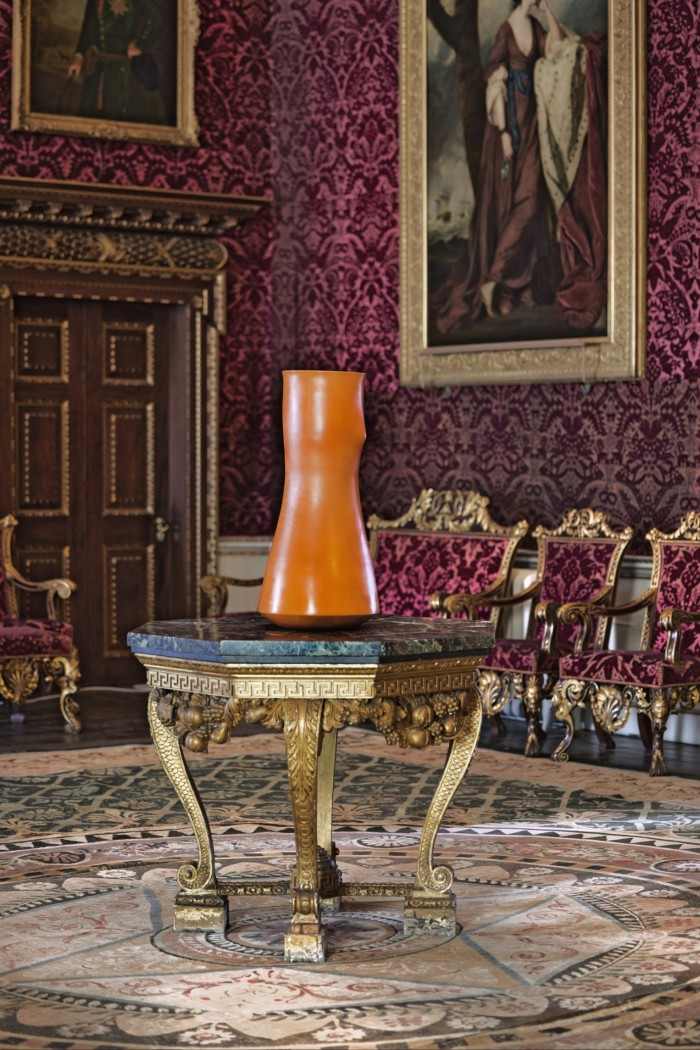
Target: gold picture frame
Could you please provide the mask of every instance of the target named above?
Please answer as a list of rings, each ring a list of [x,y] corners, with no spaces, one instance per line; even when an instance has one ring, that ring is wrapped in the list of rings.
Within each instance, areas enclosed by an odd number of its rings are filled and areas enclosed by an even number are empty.
[[[195,146],[199,143],[194,101],[194,54],[199,32],[199,18],[196,0],[61,0],[25,0],[13,4],[13,63],[12,130]]]
[[[514,3],[502,0],[458,0],[400,0],[400,380],[403,385],[416,387],[559,382],[591,383],[641,377],[644,373],[646,346],[646,33],[644,0],[597,0],[605,32],[597,34],[606,55],[603,65],[607,78],[607,300],[593,330],[562,335],[563,324],[554,319],[554,305],[536,314],[531,304],[524,324],[526,306],[487,314],[484,300],[482,321],[469,317],[454,323],[454,305],[447,311],[444,303],[465,295],[466,280],[456,292],[459,260],[455,246],[467,246],[467,236],[443,242],[436,202],[439,191],[447,198],[458,183],[448,162],[437,170],[434,157],[450,135],[440,96],[449,75],[465,77],[464,53],[460,70],[456,51],[447,57],[458,70],[437,75],[432,56],[449,47],[428,17],[428,10],[461,17],[469,6],[495,25],[495,8],[512,15]],[[572,9],[572,0],[550,0],[552,11]],[[465,212],[461,214],[462,231],[475,229]],[[499,338],[497,321],[501,321],[508,338]],[[486,65],[484,42],[479,36],[481,61]],[[463,133],[463,172],[468,170]],[[477,184],[485,182],[482,159]],[[483,308],[481,302],[474,301],[472,315]],[[561,241],[561,231],[553,228],[553,237]],[[578,5],[579,11],[591,11],[590,5]],[[580,42],[586,39],[579,33],[570,39]],[[448,224],[454,220],[448,205]]]

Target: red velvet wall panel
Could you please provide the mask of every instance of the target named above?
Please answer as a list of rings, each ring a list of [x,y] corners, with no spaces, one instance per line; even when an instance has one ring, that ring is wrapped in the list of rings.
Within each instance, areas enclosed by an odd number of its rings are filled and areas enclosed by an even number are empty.
[[[197,108],[201,126],[201,149],[171,148],[9,133],[10,0],[0,0],[0,162],[6,174],[111,181],[241,193],[272,193],[274,204],[227,241],[231,255],[229,329],[222,352],[222,533],[272,533],[281,494],[280,372],[283,367],[351,368],[366,371],[368,436],[361,474],[364,510],[394,516],[425,485],[476,487],[489,494],[496,517],[554,523],[569,505],[589,503],[607,511],[616,525],[671,527],[686,509],[700,506],[700,126],[700,44],[697,33],[697,0],[649,0],[649,332],[647,380],[584,388],[574,385],[408,390],[398,384],[398,0],[278,0],[270,11],[266,0],[203,0],[197,64]]]

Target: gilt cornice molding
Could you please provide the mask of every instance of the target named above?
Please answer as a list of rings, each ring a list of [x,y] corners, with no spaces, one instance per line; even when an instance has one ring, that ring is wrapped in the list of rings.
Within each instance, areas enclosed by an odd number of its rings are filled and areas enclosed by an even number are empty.
[[[265,199],[57,181],[0,177],[0,263],[15,267],[177,277],[213,276],[226,265],[227,251],[217,238],[257,212]]]

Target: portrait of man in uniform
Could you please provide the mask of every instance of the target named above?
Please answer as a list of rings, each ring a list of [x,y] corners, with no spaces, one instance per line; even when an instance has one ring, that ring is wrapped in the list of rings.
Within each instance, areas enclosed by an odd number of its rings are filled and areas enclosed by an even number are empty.
[[[25,129],[190,144],[196,144],[193,73],[194,47],[198,25],[197,5],[186,0],[64,0],[60,5],[50,0],[29,0],[14,8],[13,126]]]

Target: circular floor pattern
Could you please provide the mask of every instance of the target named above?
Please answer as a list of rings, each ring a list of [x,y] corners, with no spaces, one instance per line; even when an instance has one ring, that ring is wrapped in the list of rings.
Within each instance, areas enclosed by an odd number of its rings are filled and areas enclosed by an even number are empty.
[[[551,824],[447,831],[440,835],[438,857],[455,869],[460,934],[435,944],[403,935],[401,901],[349,900],[340,915],[326,917],[332,951],[325,965],[284,965],[279,953],[290,910],[286,898],[231,898],[231,925],[226,935],[180,934],[171,929],[178,865],[192,856],[194,841],[181,838],[75,836],[71,841],[23,843],[5,852],[0,887],[0,941],[3,945],[0,991],[0,1043],[21,1050],[103,1050],[185,1050],[189,1047],[219,1047],[229,1050],[309,1050],[323,1046],[341,1050],[370,1045],[378,1050],[482,1050],[504,1044],[515,1050],[573,1050],[694,1046],[700,1019],[700,841],[679,831],[591,831],[571,823],[554,830]],[[338,833],[341,868],[348,881],[377,882],[389,875],[410,881],[415,868],[415,846],[379,832]],[[289,861],[289,835],[222,836],[217,843],[222,880],[269,878]]]
[[[161,951],[184,959],[199,960],[216,965],[280,965],[284,963],[284,937],[290,921],[290,907],[267,907],[264,913],[233,917],[226,933],[195,933],[166,928],[155,935],[151,943]],[[324,916],[323,922],[327,932],[327,963],[352,957],[353,963],[370,962],[428,950],[448,942],[457,934],[443,933],[404,932],[401,907],[397,902],[393,912],[374,908],[370,905],[344,907],[339,914]]]

